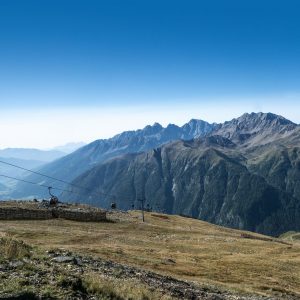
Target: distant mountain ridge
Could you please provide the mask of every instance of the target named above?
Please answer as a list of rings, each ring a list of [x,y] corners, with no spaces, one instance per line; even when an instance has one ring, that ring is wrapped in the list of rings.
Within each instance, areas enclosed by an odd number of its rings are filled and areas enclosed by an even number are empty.
[[[16,168],[12,166],[13,165],[15,165],[32,170],[33,170],[40,167],[46,163],[42,161],[32,160],[24,160],[26,159],[0,157],[0,175],[6,175],[11,177],[20,178],[20,179],[29,175],[30,175],[30,173],[18,168]],[[1,186],[0,188],[2,192],[1,194],[0,192],[0,199],[7,197],[9,193],[9,191],[13,190],[16,185],[18,182],[12,179],[6,178],[2,176],[0,176],[0,182]],[[9,165],[4,163],[13,164]]]
[[[161,211],[171,214],[182,214],[221,225],[276,235],[286,231],[300,229],[300,200],[287,191],[271,184],[259,174],[249,171],[245,157],[223,138],[213,140],[208,137],[201,141],[197,140],[188,142],[180,141],[171,143],[145,153],[127,155],[109,160],[97,166],[78,177],[73,183],[82,185],[90,190],[90,202],[96,204],[98,200],[94,195],[102,196],[101,205],[108,208],[113,198],[100,195],[104,194],[115,194],[119,209],[129,209],[133,205],[138,209],[141,205],[137,199],[146,198],[146,205],[157,211]],[[75,200],[79,200],[82,196],[75,196]]]
[[[0,149],[0,157],[5,158],[10,158],[26,160],[31,160],[45,162],[49,162],[59,158],[65,155],[65,153],[61,151],[55,150],[44,150],[25,148],[8,148],[4,149]]]
[[[165,128],[156,122],[153,126],[148,125],[144,129],[140,129],[135,131],[126,131],[109,139],[100,139],[80,148],[76,151],[72,153],[46,165],[39,170],[41,172],[54,177],[61,178],[67,181],[72,180],[84,172],[97,164],[114,157],[125,154],[146,151],[172,141],[180,139],[188,140],[197,137],[201,137],[210,133],[218,125],[199,120],[193,120],[180,127],[171,123]],[[43,188],[31,186],[22,183],[17,186],[16,190],[12,195],[13,197],[34,196],[42,197],[47,196]],[[47,184],[57,186],[57,182],[34,175],[28,179]]]
[[[145,197],[147,204],[155,210],[178,214],[183,214],[221,225],[276,235],[289,230],[300,230],[300,133],[298,125],[274,114],[252,113],[222,124],[217,124],[212,131],[200,138],[184,141],[177,141],[167,144],[146,152],[120,156],[99,164],[74,180],[73,184],[80,184],[90,189],[92,195],[113,194],[119,199],[118,205],[122,209],[128,209],[133,205],[139,207],[138,198]],[[100,205],[109,206],[111,198],[103,196]],[[88,200],[96,205],[98,201],[93,195]],[[80,200],[80,196],[75,196],[75,200]]]
[[[114,195],[120,209],[129,209],[133,206],[140,207],[137,198],[145,197],[148,203],[154,210],[191,216],[222,225],[277,235],[288,230],[300,230],[300,126],[282,117],[269,113],[251,113],[221,124],[212,124],[199,120],[192,120],[181,127],[171,124],[165,128],[156,123],[141,130],[124,132],[110,139],[96,141],[42,168],[41,172],[59,178],[73,180],[73,184],[83,186],[90,191],[84,195],[72,195],[64,193],[61,199],[87,202],[97,205],[108,207],[112,199],[104,194]],[[57,186],[58,182],[53,182],[30,175],[30,179]],[[41,190],[26,191],[26,185],[19,185],[21,192],[41,192]]]
[[[66,154],[69,154],[86,145],[86,143],[82,142],[72,142],[64,145],[58,146],[57,146],[50,150],[54,150],[62,152]]]
[[[285,134],[287,135],[300,126],[288,120],[281,116],[276,115],[271,113],[252,113],[250,114],[246,113],[238,118],[231,120],[219,125],[213,133],[215,135],[220,135],[225,137],[235,142],[239,143],[258,144],[256,143],[265,144],[282,136]]]

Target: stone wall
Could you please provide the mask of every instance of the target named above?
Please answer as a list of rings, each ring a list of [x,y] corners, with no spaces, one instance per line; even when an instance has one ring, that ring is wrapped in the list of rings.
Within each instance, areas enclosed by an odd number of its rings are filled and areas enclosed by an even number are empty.
[[[38,210],[28,209],[16,207],[2,207],[4,208],[0,208],[0,219],[5,220],[21,220],[21,219],[25,220],[32,219],[39,220],[48,219],[52,218],[52,212],[49,210],[44,209]]]
[[[63,209],[29,209],[17,207],[0,207],[0,220],[43,220],[55,218],[62,218],[70,220],[80,221],[87,222],[97,222],[106,220],[106,211],[91,211]]]
[[[96,211],[72,210],[62,209],[58,209],[55,211],[53,210],[55,217],[71,220],[87,222],[97,222],[106,220],[106,211]]]

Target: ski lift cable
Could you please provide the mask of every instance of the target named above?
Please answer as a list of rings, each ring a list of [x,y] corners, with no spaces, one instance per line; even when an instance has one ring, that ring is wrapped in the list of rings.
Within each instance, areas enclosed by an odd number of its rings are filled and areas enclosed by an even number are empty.
[[[28,180],[17,178],[15,177],[2,174],[0,174],[0,177],[5,177],[3,178],[11,179],[22,182],[26,183],[43,187],[48,189],[49,191],[49,187],[51,189],[58,190],[63,192],[75,194],[80,195],[82,195],[82,193],[78,192],[76,192],[59,188],[46,185],[35,182],[30,181]],[[101,193],[100,194],[108,195],[109,196],[113,196],[115,200],[115,197],[116,196],[107,194]],[[99,195],[99,192],[98,194],[95,194],[93,195],[98,197]],[[90,195],[92,195],[94,194],[90,193]],[[138,201],[140,201],[139,199]]]
[[[0,160],[0,164],[1,163],[17,168],[30,172],[34,174],[46,177],[54,180],[59,181],[66,184],[75,186],[79,188],[83,188],[86,189],[84,187],[80,187],[70,182],[68,182],[64,180],[53,177],[39,172],[35,171],[19,166],[15,164],[10,163]]]
[[[17,165],[13,164],[0,160],[0,163],[2,163],[16,168],[30,172],[37,175],[46,177],[47,178],[55,180],[80,189],[83,189],[90,192],[91,194],[91,189],[89,189],[85,187],[80,186],[67,181],[50,176],[42,173],[25,168]],[[104,196],[115,197],[115,195],[107,194],[108,193],[97,192],[98,197],[99,195],[100,194]],[[56,189],[58,189],[57,187]],[[75,193],[74,191],[73,193]]]
[[[30,184],[36,185],[47,188],[48,189],[49,189],[49,186],[42,184],[26,180],[2,174],[0,174],[0,176],[6,178],[15,180],[23,182]],[[59,188],[55,187],[50,187],[51,188],[55,190],[58,190],[64,192],[72,193],[80,195],[80,193],[72,191]]]

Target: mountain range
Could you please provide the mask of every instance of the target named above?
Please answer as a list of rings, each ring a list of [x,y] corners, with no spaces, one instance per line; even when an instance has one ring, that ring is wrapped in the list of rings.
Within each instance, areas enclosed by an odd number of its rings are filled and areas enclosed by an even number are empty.
[[[145,205],[154,210],[174,214],[182,214],[221,225],[276,235],[289,230],[300,230],[300,126],[280,116],[269,113],[251,113],[221,124],[212,124],[199,120],[192,120],[181,127],[171,124],[165,128],[156,123],[141,130],[124,132],[110,139],[95,141],[66,156],[42,167],[39,172],[73,182],[72,190],[78,194],[62,193],[61,199],[92,203],[99,206],[108,207],[113,200],[120,209],[140,208],[142,202],[138,199],[144,199]],[[17,185],[14,196],[36,195],[41,196],[45,189],[22,184]],[[57,187],[59,183],[32,174],[28,179]],[[78,189],[74,185],[84,187],[84,189]],[[59,186],[68,189],[72,186]]]
[[[66,154],[69,154],[86,145],[86,143],[82,142],[71,142],[64,145],[58,146],[57,146],[49,150],[54,150],[62,152]]]
[[[200,120],[192,120],[181,127],[171,124],[165,128],[156,122],[153,126],[147,126],[143,129],[132,131],[127,131],[117,135],[109,139],[103,139],[97,140],[87,145],[68,155],[54,161],[42,167],[39,171],[52,177],[63,179],[65,181],[71,181],[84,172],[92,168],[100,163],[117,156],[129,153],[135,153],[149,150],[174,140],[183,139],[188,140],[197,137],[202,137],[211,132],[217,125],[208,123]],[[44,188],[20,183],[12,194],[12,197],[46,197],[47,193]],[[30,175],[28,179],[52,186],[56,186],[60,188],[67,188],[68,186],[54,180],[34,175]]]
[[[12,158],[26,160],[28,161],[31,160],[43,162],[49,162],[66,155],[66,153],[61,151],[55,150],[41,150],[37,149],[21,148],[8,148],[4,149],[0,149],[0,157],[3,158]]]
[[[86,144],[83,143],[68,143],[68,144],[51,149],[47,150],[43,150],[31,148],[10,148],[0,149],[0,174],[13,177],[23,178],[31,174],[24,170],[16,168],[7,164],[17,165],[27,169],[34,170],[40,168],[44,165],[64,156],[76,150],[80,147]],[[0,177],[0,199],[9,196],[11,190],[14,190],[17,183],[15,180],[1,176]]]

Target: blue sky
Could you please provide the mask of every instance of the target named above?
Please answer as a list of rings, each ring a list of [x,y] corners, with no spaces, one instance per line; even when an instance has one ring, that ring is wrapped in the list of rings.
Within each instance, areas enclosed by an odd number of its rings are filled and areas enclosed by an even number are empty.
[[[0,5],[0,80],[1,126],[12,128],[9,134],[0,132],[0,147],[21,146],[49,147],[64,142],[84,140],[89,141],[96,138],[107,137],[125,129],[135,129],[153,121],[158,121],[164,124],[171,122],[180,124],[192,117],[220,122],[247,111],[270,111],[284,115],[300,123],[300,1],[239,1],[225,0],[221,1],[131,0],[87,1],[65,0],[25,1],[1,0]],[[55,122],[56,126],[64,129],[59,132],[48,122]],[[48,139],[41,138],[41,132],[47,133]],[[24,137],[24,127],[31,132]],[[45,124],[41,124],[41,114]],[[74,125],[78,134],[74,134]]]

